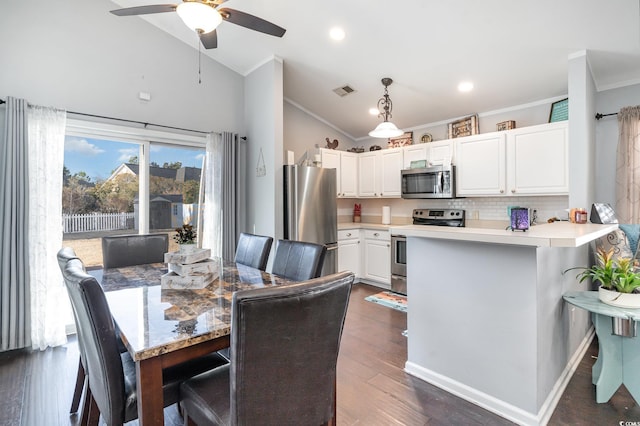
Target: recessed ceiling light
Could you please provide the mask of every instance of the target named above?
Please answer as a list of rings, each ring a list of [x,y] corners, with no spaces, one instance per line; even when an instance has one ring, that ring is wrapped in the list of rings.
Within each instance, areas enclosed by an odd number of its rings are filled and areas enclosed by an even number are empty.
[[[462,92],[467,92],[471,91],[474,87],[473,83],[471,82],[466,81],[464,82],[459,83],[458,88],[459,91]]]
[[[369,114],[376,116],[381,112],[377,109],[379,108],[373,108],[373,107],[369,109]]]
[[[336,41],[342,41],[345,37],[345,32],[342,28],[338,27],[332,27],[329,33],[331,38],[332,39]]]

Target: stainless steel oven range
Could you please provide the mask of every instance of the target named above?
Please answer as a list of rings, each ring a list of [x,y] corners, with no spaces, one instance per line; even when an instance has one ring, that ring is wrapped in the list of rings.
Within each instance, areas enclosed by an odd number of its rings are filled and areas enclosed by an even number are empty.
[[[406,274],[406,252],[407,248],[406,241],[406,237],[402,235],[391,235],[391,290],[406,295],[407,291]],[[413,214],[413,225],[420,225],[460,227],[465,227],[465,211],[458,209],[414,209]]]

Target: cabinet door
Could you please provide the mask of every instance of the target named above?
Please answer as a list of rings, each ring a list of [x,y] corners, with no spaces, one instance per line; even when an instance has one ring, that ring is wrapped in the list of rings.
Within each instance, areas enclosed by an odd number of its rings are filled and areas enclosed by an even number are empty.
[[[356,277],[360,277],[360,249],[361,245],[359,239],[350,239],[338,241],[338,271],[343,271],[347,270],[353,272]]]
[[[430,165],[455,164],[454,151],[454,144],[452,140],[447,140],[443,141],[440,141],[427,144],[428,150],[428,161]]]
[[[462,138],[456,141],[457,173],[456,177],[457,181],[456,185],[457,195],[464,196],[488,196],[501,195],[505,193],[506,175],[505,139],[504,133],[494,133],[485,135],[479,135]]]
[[[381,282],[386,284],[390,284],[390,241],[365,239],[364,264],[365,269],[364,274],[365,278]]]
[[[358,187],[358,154],[349,152],[341,152],[340,171],[341,169],[340,180],[340,191],[341,197],[353,198],[357,197],[358,193],[357,189]]]
[[[403,165],[403,151],[400,147],[395,149],[382,150],[380,156],[380,167],[381,171],[379,193],[383,197],[394,197],[399,198],[401,195],[401,172]]]
[[[376,170],[377,162],[377,156],[376,152],[362,153],[358,157],[358,195],[361,197],[378,197],[378,181],[377,183],[378,175]]]
[[[337,196],[341,196],[341,153],[340,151],[325,149],[320,149],[321,157],[321,162],[322,168],[336,168],[337,184]]]
[[[427,160],[427,154],[428,148],[427,144],[419,144],[421,145],[409,146],[404,148],[404,152],[403,157],[404,157],[403,164],[403,168],[408,169],[411,167],[411,162],[414,161]]]
[[[569,190],[568,185],[568,122],[554,123],[507,131],[507,178],[509,195],[530,195],[567,194]]]

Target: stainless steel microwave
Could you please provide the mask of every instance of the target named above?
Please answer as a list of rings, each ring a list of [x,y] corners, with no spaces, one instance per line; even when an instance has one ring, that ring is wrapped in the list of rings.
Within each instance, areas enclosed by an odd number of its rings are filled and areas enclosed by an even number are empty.
[[[455,198],[455,166],[451,165],[440,165],[425,168],[407,169],[401,171],[401,178],[402,198],[410,198],[414,199],[427,198]]]

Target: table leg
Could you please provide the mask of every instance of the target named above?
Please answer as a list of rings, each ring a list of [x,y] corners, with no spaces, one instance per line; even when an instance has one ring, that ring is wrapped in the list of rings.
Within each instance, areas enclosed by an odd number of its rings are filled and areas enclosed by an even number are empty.
[[[623,382],[623,371],[622,364],[623,358],[622,349],[624,336],[612,335],[612,328],[611,317],[600,314],[595,314],[595,327],[599,342],[599,352],[598,357],[599,367],[592,370],[592,375],[594,370],[600,370],[596,382],[596,403],[605,403],[611,398]]]
[[[164,406],[163,395],[162,367],[160,357],[158,356],[136,362],[137,390],[138,417],[140,425],[151,425],[164,426],[163,410]]]
[[[622,347],[622,356],[623,382],[627,389],[639,406],[640,404],[640,337],[627,337],[623,338]]]
[[[601,373],[602,369],[602,362],[603,356],[598,356],[595,363],[592,367],[592,385],[596,385]],[[598,338],[599,349],[598,353],[600,354],[603,353],[602,345],[602,341]],[[591,313],[592,322],[595,327],[596,319],[596,313]]]

